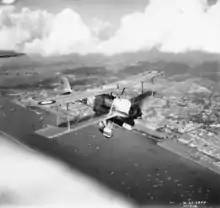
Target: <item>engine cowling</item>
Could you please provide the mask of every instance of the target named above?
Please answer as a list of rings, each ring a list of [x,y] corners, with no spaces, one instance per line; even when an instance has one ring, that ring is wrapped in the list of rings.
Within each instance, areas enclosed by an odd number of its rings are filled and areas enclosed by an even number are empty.
[[[131,107],[131,101],[127,99],[120,98],[116,98],[115,100],[114,98],[113,104],[114,110],[121,112],[128,115]]]

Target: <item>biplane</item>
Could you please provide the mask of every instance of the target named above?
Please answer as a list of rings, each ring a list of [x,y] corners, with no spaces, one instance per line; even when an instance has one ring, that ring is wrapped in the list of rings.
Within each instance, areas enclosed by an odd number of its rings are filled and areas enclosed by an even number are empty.
[[[153,80],[157,77],[161,76],[163,72],[152,71],[148,71],[134,76],[129,77],[128,79],[116,82],[109,85],[105,85],[99,88],[88,90],[83,92],[81,91],[73,91],[70,85],[69,80],[65,77],[62,78],[63,91],[64,92],[55,97],[42,100],[38,101],[35,106],[53,107],[51,106],[66,105],[66,113],[68,116],[69,108],[69,104],[80,103],[91,108],[94,113],[93,116],[88,119],[73,125],[71,125],[71,121],[68,120],[67,125],[67,129],[62,127],[62,125],[57,125],[56,130],[60,133],[55,133],[55,128],[53,133],[51,128],[52,133],[48,133],[48,137],[53,138],[64,134],[70,132],[76,131],[80,129],[91,125],[98,124],[99,128],[105,138],[111,138],[113,135],[113,130],[115,125],[123,128],[129,130],[133,130],[135,123],[135,119],[141,118],[142,114],[141,106],[143,101],[146,97],[146,93],[144,91],[144,82],[147,80]],[[132,87],[133,82],[141,84],[141,90],[140,94],[131,98],[126,98],[124,95],[126,89]],[[42,134],[42,130],[37,130],[35,133]],[[45,135],[47,130],[43,130]]]

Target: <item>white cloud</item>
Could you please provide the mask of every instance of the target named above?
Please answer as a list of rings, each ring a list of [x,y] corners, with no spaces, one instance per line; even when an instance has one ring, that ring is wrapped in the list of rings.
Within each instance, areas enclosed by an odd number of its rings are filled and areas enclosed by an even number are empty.
[[[16,2],[16,0],[1,0],[1,3],[6,4],[12,4]]]
[[[130,207],[133,205],[121,199],[111,192],[99,185],[91,179],[75,171],[71,171],[62,164],[33,152],[26,151],[25,149],[21,148],[7,142],[4,142],[1,135],[0,140],[0,168],[1,172],[0,177],[0,206],[4,208],[11,206],[12,207],[22,207],[27,206],[36,207],[43,206],[47,207],[52,205],[58,207],[73,207],[77,204],[77,207],[92,207],[90,206],[99,207]]]
[[[91,48],[93,43],[95,40],[91,35],[89,28],[85,25],[81,18],[79,14],[69,9],[66,9],[56,15],[48,13],[47,11],[40,10],[32,11],[24,7],[20,13],[12,12],[8,12],[2,11],[1,16],[5,16],[4,19],[8,18],[11,23],[10,25],[2,24],[2,28],[0,32],[1,41],[0,46],[1,49],[13,48],[16,50],[22,50],[26,52],[40,53],[44,55],[48,55],[59,54],[61,55],[66,54],[73,52],[81,52],[79,53],[90,52],[88,48]],[[8,41],[4,41],[7,39],[8,37]]]
[[[0,8],[0,49],[10,49],[21,50],[28,53],[40,53],[43,55],[52,55],[56,54],[61,55],[75,52],[82,54],[97,52],[109,55],[117,53],[142,50],[147,50],[156,47],[165,52],[182,52],[190,50],[199,50],[220,53],[220,1],[210,7],[205,0],[151,0],[146,7],[144,12],[138,12],[124,16],[121,20],[120,28],[115,33],[114,26],[107,22],[96,18],[90,26],[86,25],[79,14],[70,9],[66,9],[57,14],[51,14],[46,11],[39,10],[35,11],[31,11],[28,9],[24,9],[18,13],[12,10],[6,11]]]
[[[94,18],[93,18],[91,23],[89,27],[91,28],[92,34],[93,35],[99,39],[102,40],[106,40],[110,38],[110,37],[114,35],[115,30],[114,25],[113,26],[110,22],[102,20],[102,19],[96,17]]]
[[[149,49],[155,46],[159,46],[161,51],[178,52],[183,52],[189,50],[202,50],[210,52],[220,52],[220,28],[220,1],[215,5],[210,8],[204,0],[151,0],[143,13],[136,13],[128,15],[122,19],[120,28],[115,36],[109,41],[100,45],[103,52],[104,50],[110,54],[115,53],[119,53],[125,51],[136,51],[142,49]]]

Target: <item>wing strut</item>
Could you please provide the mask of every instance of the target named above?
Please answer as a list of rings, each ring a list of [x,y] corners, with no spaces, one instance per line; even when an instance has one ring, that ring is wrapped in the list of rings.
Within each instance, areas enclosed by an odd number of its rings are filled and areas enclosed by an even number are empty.
[[[56,122],[57,126],[59,126],[60,118],[58,114],[56,117]],[[57,113],[59,110],[59,105],[57,105]]]
[[[144,92],[144,83],[145,82],[141,81],[141,91],[142,95]]]
[[[68,114],[67,118],[68,126],[68,131],[70,131],[70,118]]]

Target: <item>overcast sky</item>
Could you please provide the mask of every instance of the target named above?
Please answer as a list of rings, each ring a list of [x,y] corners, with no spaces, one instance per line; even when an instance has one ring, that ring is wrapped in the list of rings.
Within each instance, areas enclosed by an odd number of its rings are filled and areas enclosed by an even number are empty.
[[[17,7],[28,7],[36,9],[39,8],[45,9],[51,12],[58,12],[63,9],[66,8],[71,8],[82,15],[82,18],[87,22],[89,18],[98,16],[97,17],[113,22],[118,22],[123,15],[136,11],[143,11],[146,6],[148,2],[148,0],[46,0],[20,0],[17,5]]]
[[[200,50],[208,52],[220,53],[220,1],[214,0],[146,0],[78,0],[17,0],[14,8],[0,8],[0,49],[14,50],[29,53],[39,53],[43,55],[50,55],[57,54],[62,55],[72,53],[88,54],[89,53],[101,53],[110,55],[118,53],[131,52],[142,50],[149,50],[156,47],[163,52],[172,52],[176,53],[194,50]],[[1,0],[10,2],[14,0]],[[25,7],[32,10],[21,9]]]
[[[138,10],[143,11],[147,4],[148,4],[148,0],[21,0],[17,3],[18,7],[22,7],[39,8],[43,8],[50,11],[57,12],[67,7],[73,8],[76,10],[81,11],[84,15],[88,16],[93,15],[97,15],[103,17],[107,19],[115,19],[115,16],[120,17],[127,13]],[[209,3],[212,4],[216,2],[218,0],[208,0]]]
[[[80,14],[85,22],[89,24],[92,18],[100,18],[104,20],[108,21],[118,26],[120,22],[121,17],[127,14],[134,12],[139,11],[143,12],[145,8],[149,2],[149,0],[17,0],[17,8],[28,7],[32,9],[45,9],[51,12],[57,13],[65,8],[71,8]],[[214,4],[218,0],[207,0],[210,4]]]

